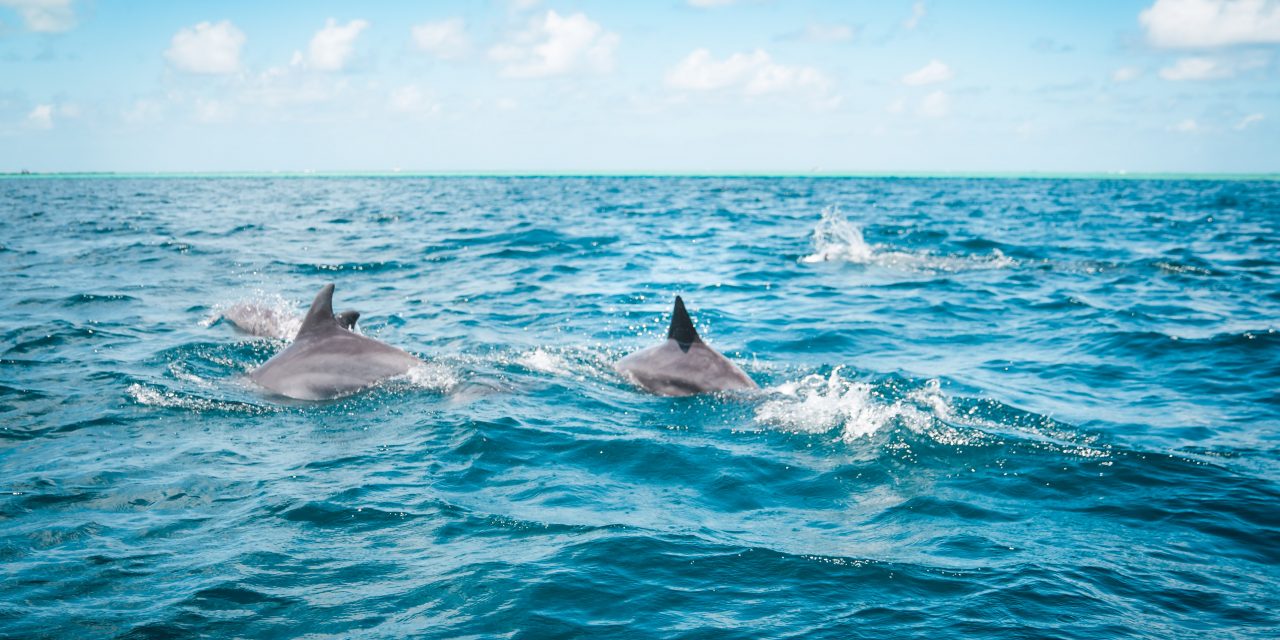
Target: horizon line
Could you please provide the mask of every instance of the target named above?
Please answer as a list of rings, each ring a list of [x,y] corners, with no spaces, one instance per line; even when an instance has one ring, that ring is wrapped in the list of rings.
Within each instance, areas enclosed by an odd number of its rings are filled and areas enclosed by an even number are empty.
[[[470,170],[448,171],[392,170],[325,171],[317,170],[234,170],[200,171],[0,171],[0,179],[134,178],[331,178],[354,177],[457,178],[499,177],[526,178],[554,177],[577,178],[632,177],[641,178],[962,178],[985,179],[1129,179],[1232,180],[1280,180],[1280,172],[1100,171],[834,171],[782,172],[766,171],[692,172],[670,171],[484,171]]]

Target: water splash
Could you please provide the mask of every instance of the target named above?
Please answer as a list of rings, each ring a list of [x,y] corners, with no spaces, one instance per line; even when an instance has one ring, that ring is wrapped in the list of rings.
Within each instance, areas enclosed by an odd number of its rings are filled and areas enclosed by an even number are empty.
[[[936,271],[951,272],[975,269],[1004,269],[1016,266],[1018,261],[1005,255],[1000,249],[996,248],[988,255],[938,255],[896,250],[870,244],[865,239],[861,227],[849,221],[838,207],[830,206],[822,210],[821,218],[812,233],[813,253],[799,259],[803,263],[838,262],[863,265],[872,265],[904,271]]]
[[[858,264],[866,264],[872,261],[876,255],[874,250],[864,239],[861,228],[849,222],[837,206],[828,206],[822,210],[820,221],[813,230],[812,238],[814,253],[802,258],[800,262],[809,263],[840,261]]]
[[[425,362],[412,368],[404,375],[404,379],[408,381],[413,387],[429,391],[446,393],[457,387],[462,380],[457,370],[447,365],[437,362]]]
[[[198,413],[213,411],[236,413],[263,414],[279,411],[280,407],[255,405],[249,403],[215,400],[157,388],[135,382],[126,389],[126,394],[137,404],[150,407],[182,409]]]
[[[267,294],[258,290],[253,297],[215,308],[214,313],[201,322],[205,326],[209,326],[221,319],[225,319],[239,331],[255,336],[287,340],[291,340],[297,333],[301,326],[303,317],[295,312],[298,305],[278,294]]]
[[[915,431],[925,431],[938,419],[947,419],[951,414],[950,407],[942,393],[938,380],[930,380],[923,388],[912,391],[900,400],[888,402],[878,396],[873,385],[843,377],[838,366],[827,376],[815,374],[770,388],[766,392],[773,396],[756,409],[755,417],[758,422],[798,432],[823,433],[838,430],[838,439],[849,442],[868,436],[892,424],[902,424]]]
[[[559,377],[582,381],[589,380],[608,380],[614,378],[612,363],[617,356],[589,347],[576,346],[574,347],[538,347],[511,357],[498,358],[500,363],[513,364],[535,373],[544,373]]]
[[[532,371],[560,375],[572,375],[569,362],[561,355],[542,348],[537,348],[522,354],[516,358],[516,363]]]

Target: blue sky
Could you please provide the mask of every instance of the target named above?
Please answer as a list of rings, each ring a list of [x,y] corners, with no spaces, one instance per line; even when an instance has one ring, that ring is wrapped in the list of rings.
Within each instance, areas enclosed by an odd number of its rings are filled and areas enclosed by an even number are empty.
[[[425,171],[781,173],[987,171],[1280,172],[1280,0],[1084,0],[1070,3],[990,1],[657,0],[652,2],[521,0],[354,3],[179,2],[157,3],[69,0],[0,0],[0,171]]]

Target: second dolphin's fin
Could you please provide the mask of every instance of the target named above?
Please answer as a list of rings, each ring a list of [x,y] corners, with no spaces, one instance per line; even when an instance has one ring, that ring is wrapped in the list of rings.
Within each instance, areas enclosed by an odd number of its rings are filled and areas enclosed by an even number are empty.
[[[353,310],[348,310],[343,312],[336,314],[335,318],[337,323],[342,327],[348,330],[354,331],[356,323],[361,315],[360,312]]]

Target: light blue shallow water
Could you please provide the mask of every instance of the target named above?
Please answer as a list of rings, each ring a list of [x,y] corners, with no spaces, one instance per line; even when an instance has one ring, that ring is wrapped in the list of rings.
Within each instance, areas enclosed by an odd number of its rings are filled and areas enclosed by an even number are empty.
[[[16,179],[0,180],[0,372],[0,635],[12,637],[963,637],[1276,637],[1280,619],[1280,182],[940,179],[336,178]],[[247,300],[298,313],[325,282],[337,283],[337,307],[361,310],[363,332],[428,358],[431,366],[366,393],[327,403],[276,402],[244,378],[286,343],[236,333],[218,312]],[[763,387],[758,394],[672,399],[642,394],[611,373],[610,362],[661,337],[673,294],[683,294],[705,339],[738,361]]]

